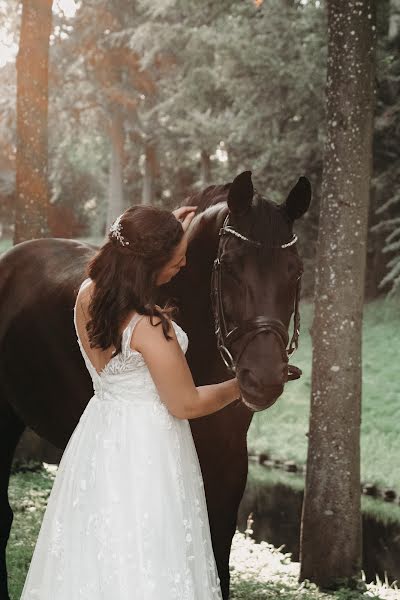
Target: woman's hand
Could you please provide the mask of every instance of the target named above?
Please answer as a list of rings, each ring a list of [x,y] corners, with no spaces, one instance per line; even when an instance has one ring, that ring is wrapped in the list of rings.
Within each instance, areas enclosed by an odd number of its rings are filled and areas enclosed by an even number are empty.
[[[184,231],[187,230],[193,217],[194,217],[197,206],[183,206],[171,211],[174,215],[181,223]]]

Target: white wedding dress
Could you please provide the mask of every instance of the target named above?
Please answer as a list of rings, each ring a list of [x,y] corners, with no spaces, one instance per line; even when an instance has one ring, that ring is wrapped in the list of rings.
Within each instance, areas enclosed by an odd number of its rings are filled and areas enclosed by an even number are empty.
[[[202,475],[188,420],[174,418],[161,400],[142,355],[129,347],[133,329],[142,315],[135,314],[123,333],[121,353],[112,358],[99,374],[91,364],[77,335],[82,354],[93,381],[94,392],[69,440],[61,459],[49,498],[20,600],[223,600],[212,547]],[[187,334],[173,321],[180,347],[186,352],[188,344]],[[73,319],[76,327],[76,305]]]

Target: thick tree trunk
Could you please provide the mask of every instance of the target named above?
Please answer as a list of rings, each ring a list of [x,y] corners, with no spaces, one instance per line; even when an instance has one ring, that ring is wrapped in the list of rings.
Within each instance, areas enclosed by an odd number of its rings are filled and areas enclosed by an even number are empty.
[[[114,109],[111,114],[110,135],[111,146],[110,159],[109,184],[108,197],[107,227],[107,231],[113,222],[125,209],[124,201],[123,182],[124,146],[124,126],[123,119],[118,109]]]
[[[16,165],[16,209],[14,243],[45,236],[49,234],[47,221],[49,201],[48,178],[48,77],[49,39],[52,23],[52,0],[24,0],[23,4],[19,48],[17,59],[17,142]]]
[[[143,179],[142,198],[142,205],[153,205],[155,198],[155,184],[158,173],[157,162],[157,156],[155,146],[151,143],[147,143],[145,149],[145,170]]]
[[[373,0],[356,1],[328,0],[327,138],[326,142],[317,259],[317,274],[315,292],[315,315],[312,329],[313,351],[311,407],[305,498],[303,507],[301,541],[301,580],[308,579],[324,587],[336,587],[340,582],[349,584],[360,575],[361,557],[360,477],[361,336],[366,256],[367,228],[372,154],[375,17]]]
[[[211,161],[210,156],[208,152],[202,149],[201,154],[201,177],[202,185],[206,186],[211,184]]]

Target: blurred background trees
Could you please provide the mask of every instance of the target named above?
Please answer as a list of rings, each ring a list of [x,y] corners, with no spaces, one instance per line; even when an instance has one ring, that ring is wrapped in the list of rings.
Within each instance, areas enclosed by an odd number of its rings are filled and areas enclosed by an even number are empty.
[[[312,181],[314,193],[313,209],[299,227],[302,254],[306,262],[305,295],[312,295],[325,129],[324,96],[327,45],[325,4],[317,0],[245,0],[222,0],[218,3],[174,0],[124,2],[120,0],[95,0],[79,3],[72,0],[53,0],[53,30],[50,37],[49,108],[49,173],[50,203],[48,221],[52,236],[102,238],[110,222],[127,206],[144,202],[174,208],[198,187],[230,181],[240,169],[252,169],[258,191],[279,203],[299,175],[306,174]],[[383,0],[378,7],[378,32],[377,103],[374,139],[374,170],[368,247],[367,292],[369,298],[390,290],[400,282],[400,164],[399,160],[400,111],[399,0]],[[0,68],[3,93],[0,105],[0,206],[3,235],[11,238],[15,216],[16,92],[15,65],[11,59]],[[19,41],[21,1],[0,2],[1,32],[8,46]]]
[[[48,85],[49,39],[52,27],[52,0],[32,0],[28,2],[23,1],[18,54],[16,63],[17,69],[17,87],[16,120],[17,133],[16,154],[15,228],[14,244],[34,238],[43,237],[48,234],[49,195],[48,174]]]

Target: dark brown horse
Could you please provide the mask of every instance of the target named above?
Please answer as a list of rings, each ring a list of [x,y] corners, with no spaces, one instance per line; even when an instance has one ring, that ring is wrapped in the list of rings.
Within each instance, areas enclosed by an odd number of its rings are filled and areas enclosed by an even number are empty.
[[[305,214],[310,202],[311,192],[308,180],[301,177],[283,204],[277,205],[254,193],[250,171],[238,176],[231,184],[212,186],[190,198],[186,203],[199,206],[190,226],[186,268],[160,290],[159,303],[172,295],[180,308],[179,323],[189,335],[187,357],[196,385],[219,382],[234,376],[222,359],[217,343],[227,349],[221,351],[232,364],[240,383],[243,400],[232,404],[214,414],[195,419],[190,422],[203,474],[213,544],[224,600],[229,597],[229,556],[232,538],[235,531],[238,507],[245,488],[248,464],[246,435],[254,411],[267,408],[279,397],[288,378],[288,358],[285,348],[302,265],[297,253],[292,227],[294,220]],[[8,500],[8,487],[10,468],[16,445],[26,425],[59,448],[64,449],[92,393],[91,380],[80,353],[73,324],[73,307],[78,287],[84,277],[86,264],[95,251],[95,247],[70,240],[42,239],[19,244],[3,255],[0,261],[0,600],[8,600],[5,552],[13,516]],[[213,306],[217,313],[217,336],[215,332]],[[215,269],[211,286],[213,265]]]

